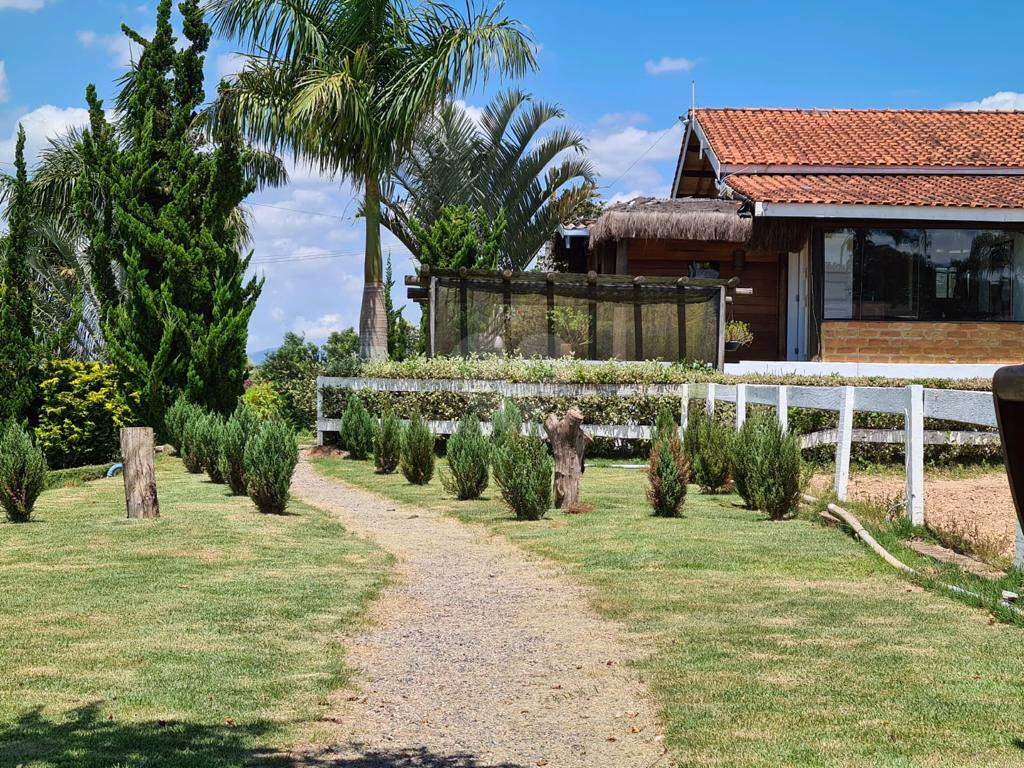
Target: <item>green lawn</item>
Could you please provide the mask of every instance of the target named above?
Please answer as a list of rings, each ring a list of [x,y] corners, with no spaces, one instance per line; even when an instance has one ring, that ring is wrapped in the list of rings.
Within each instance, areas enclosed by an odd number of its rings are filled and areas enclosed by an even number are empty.
[[[1024,766],[1024,662],[1024,629],[990,621],[990,614],[912,585],[846,535],[804,520],[773,522],[740,507],[736,496],[706,497],[691,486],[683,520],[651,518],[644,502],[645,478],[641,471],[590,467],[583,478],[583,499],[597,507],[593,513],[571,516],[555,512],[539,523],[516,523],[496,501],[457,502],[444,495],[437,480],[425,489],[408,485],[400,475],[374,476],[371,463],[321,458],[320,471],[411,504],[438,508],[487,525],[534,551],[569,565],[596,587],[596,608],[607,616],[623,620],[653,652],[642,665],[665,716],[668,744],[681,766]]]
[[[124,766],[154,768],[239,766],[311,735],[331,693],[348,682],[341,636],[358,622],[365,606],[382,587],[390,562],[385,553],[352,536],[326,514],[296,503],[288,516],[261,516],[248,499],[228,497],[224,488],[186,474],[177,459],[158,459],[158,486],[162,517],[157,521],[125,520],[123,483],[120,477],[44,492],[36,508],[36,522],[20,525],[0,524],[0,766]]]

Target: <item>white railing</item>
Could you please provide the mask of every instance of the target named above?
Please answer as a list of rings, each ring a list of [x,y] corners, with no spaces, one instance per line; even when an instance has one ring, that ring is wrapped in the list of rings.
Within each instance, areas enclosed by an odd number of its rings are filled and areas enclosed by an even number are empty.
[[[319,377],[317,385],[317,444],[323,444],[323,433],[340,431],[340,420],[323,417],[323,389],[339,388],[393,392],[449,392],[461,394],[490,393],[509,398],[536,397],[627,397],[639,395],[680,398],[681,428],[686,429],[691,400],[703,401],[708,413],[713,413],[717,402],[734,402],[737,428],[745,422],[749,404],[773,406],[783,427],[788,427],[788,408],[800,408],[836,411],[839,415],[839,428],[802,437],[802,447],[835,443],[835,490],[839,500],[847,500],[852,442],[904,443],[906,459],[906,509],[908,518],[916,525],[924,525],[924,445],[929,444],[998,444],[998,435],[992,432],[925,432],[924,418],[933,418],[992,428],[998,426],[991,392],[929,389],[917,384],[899,388],[838,386],[834,387],[741,384],[605,384],[521,383],[497,380],[441,380],[338,378]],[[584,424],[592,436],[630,440],[651,438],[651,427],[639,424]],[[853,424],[855,412],[887,413],[904,416],[903,431],[855,430]],[[451,434],[457,425],[455,421],[430,421],[434,434]]]

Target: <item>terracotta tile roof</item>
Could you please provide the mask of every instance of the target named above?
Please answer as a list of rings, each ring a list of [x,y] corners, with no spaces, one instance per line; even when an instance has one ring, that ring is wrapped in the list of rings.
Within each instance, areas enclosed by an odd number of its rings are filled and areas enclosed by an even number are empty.
[[[776,165],[965,168],[1024,168],[1024,112],[890,110],[707,109],[696,109],[694,113],[719,161],[728,165]]]
[[[727,185],[741,194],[758,202],[776,203],[849,204],[914,206],[936,206],[1007,209],[1024,208],[1024,175],[972,175],[922,174],[912,175],[890,174],[842,175],[823,174],[801,175],[754,175],[734,174],[726,178]]]

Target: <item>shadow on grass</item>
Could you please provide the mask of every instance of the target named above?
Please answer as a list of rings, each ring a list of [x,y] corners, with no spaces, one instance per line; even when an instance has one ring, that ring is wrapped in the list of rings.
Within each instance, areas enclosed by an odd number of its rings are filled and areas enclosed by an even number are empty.
[[[213,725],[171,721],[125,723],[107,719],[102,715],[98,704],[89,704],[49,720],[38,707],[28,710],[14,722],[0,725],[0,768],[16,768],[23,765],[44,766],[48,768],[181,768],[241,768],[246,765],[267,768],[493,768],[523,768],[514,764],[482,762],[472,755],[459,752],[439,754],[420,748],[382,752],[373,750],[345,750],[345,754],[360,753],[355,758],[330,750],[294,755],[259,747],[257,742],[278,727],[271,722],[259,722],[248,725]]]

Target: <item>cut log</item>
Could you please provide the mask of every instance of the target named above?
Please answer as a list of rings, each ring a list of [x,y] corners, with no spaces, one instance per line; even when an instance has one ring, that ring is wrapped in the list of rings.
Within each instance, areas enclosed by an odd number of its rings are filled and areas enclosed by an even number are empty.
[[[552,414],[545,420],[544,425],[554,456],[555,464],[554,479],[555,507],[561,509],[570,507],[578,503],[580,477],[584,469],[584,460],[585,452],[592,442],[592,438],[582,429],[583,415],[577,408],[571,408],[561,420]]]
[[[120,435],[120,443],[123,465],[123,472],[128,518],[159,518],[159,509],[154,464],[153,429],[148,427],[121,428]]]

